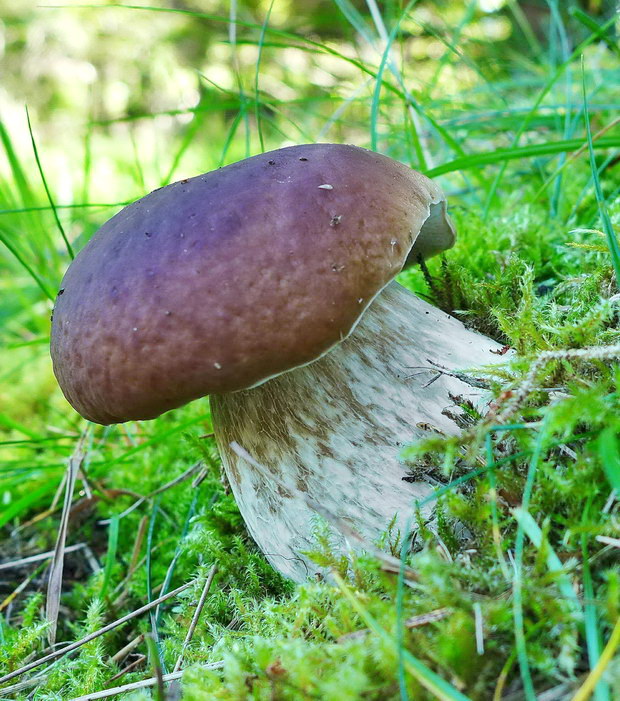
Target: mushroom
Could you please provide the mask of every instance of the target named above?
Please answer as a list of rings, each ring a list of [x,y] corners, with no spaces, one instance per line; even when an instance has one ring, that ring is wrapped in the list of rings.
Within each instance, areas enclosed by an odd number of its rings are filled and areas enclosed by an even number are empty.
[[[403,445],[434,430],[453,435],[459,429],[450,408],[456,395],[482,402],[483,391],[467,382],[458,370],[488,364],[501,346],[427,303],[392,280],[406,264],[450,247],[455,239],[441,188],[424,176],[385,156],[349,145],[317,144],[281,148],[157,190],[128,206],[102,226],[67,269],[56,301],[50,341],[55,374],[68,401],[84,417],[101,425],[150,418],[209,394],[213,425],[225,472],[249,531],[274,567],[298,581],[318,570],[303,553],[313,548],[317,509],[330,514],[371,543],[395,519],[402,527],[415,501],[433,491],[427,481],[412,479],[398,457]]]

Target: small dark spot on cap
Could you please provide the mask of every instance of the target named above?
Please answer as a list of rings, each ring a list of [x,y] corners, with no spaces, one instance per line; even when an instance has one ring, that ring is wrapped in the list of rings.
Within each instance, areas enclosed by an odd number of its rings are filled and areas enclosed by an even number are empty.
[[[167,310],[164,312],[166,316],[170,316],[171,315],[171,311]]]
[[[308,158],[304,157],[299,157],[299,161],[308,161]]]
[[[58,292],[58,294],[59,296],[63,294],[65,290],[65,288],[60,288]]]
[[[148,238],[150,238],[152,235],[152,233],[148,232],[144,232],[145,236]]]
[[[342,215],[336,215],[331,218],[330,225],[331,227],[335,227],[340,224],[340,223],[342,219]]]
[[[269,160],[268,163],[270,165],[274,165],[277,163],[273,160]]]
[[[180,182],[183,184],[187,183],[189,179],[182,179]]]

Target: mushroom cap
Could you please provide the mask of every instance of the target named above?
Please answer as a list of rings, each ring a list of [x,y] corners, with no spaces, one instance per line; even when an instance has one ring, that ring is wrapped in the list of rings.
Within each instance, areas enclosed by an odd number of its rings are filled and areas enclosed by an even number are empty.
[[[55,375],[68,401],[83,417],[101,424],[151,418],[204,395],[247,389],[281,373],[313,361],[344,339],[379,291],[400,272],[426,221],[430,222],[430,236],[423,232],[421,256],[451,246],[455,236],[445,213],[445,199],[439,187],[423,175],[388,157],[350,145],[315,144],[288,147],[259,155],[209,173],[168,185],[127,206],[100,228],[67,269],[56,301],[51,332],[51,353]]]

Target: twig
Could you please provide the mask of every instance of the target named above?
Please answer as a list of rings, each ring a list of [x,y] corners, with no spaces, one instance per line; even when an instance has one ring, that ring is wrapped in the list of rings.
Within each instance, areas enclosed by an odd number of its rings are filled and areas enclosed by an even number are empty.
[[[198,623],[200,615],[206,601],[206,598],[209,592],[215,575],[217,571],[217,566],[215,563],[211,568],[209,572],[198,603],[195,610],[191,623],[182,646],[182,648],[174,667],[173,671],[176,672],[180,670],[185,650],[191,641]]]
[[[106,685],[118,679],[132,671],[138,666],[143,663],[147,660],[147,655],[141,654],[136,660],[128,665],[116,674],[106,682]]]
[[[490,389],[490,384],[482,379],[469,376],[467,373],[454,370],[450,371],[446,367],[439,364],[430,359],[426,360],[442,374],[455,378],[473,387],[488,390]]]
[[[127,575],[127,578],[131,577],[137,567],[144,538],[148,525],[148,518],[145,514],[142,518],[139,525],[137,534]]]
[[[85,496],[87,501],[93,501],[93,495],[89,480],[85,469],[83,465],[82,465],[78,473],[78,478],[82,483]]]
[[[444,619],[453,613],[452,609],[448,607],[443,607],[427,613],[422,614],[406,619],[404,625],[410,629],[418,627]]]
[[[23,567],[23,566],[51,558],[55,551],[47,551],[38,554],[25,557],[18,560],[14,560],[0,564],[0,570],[10,569]],[[65,554],[84,548],[86,544],[84,542],[65,547]]]
[[[138,689],[154,686],[159,682],[155,676],[151,678],[98,692],[73,698],[68,701],[93,701],[99,699],[117,695]],[[183,670],[179,672],[173,672],[162,676],[162,681],[165,682],[173,681],[181,678],[183,674]],[[201,669],[207,669],[211,670],[223,668],[224,662],[221,661],[200,666]]]
[[[504,408],[498,415],[489,417],[495,424],[504,424],[516,413],[526,400],[530,393],[535,390],[535,384],[536,376],[545,365],[554,360],[608,360],[620,357],[620,344],[618,345],[589,347],[580,349],[568,349],[552,351],[543,351],[532,364],[529,371],[521,385],[514,391],[512,397],[506,401]]]
[[[75,642],[30,663],[21,668],[1,677],[0,678],[0,685],[48,662],[50,662],[75,650],[94,639],[114,629],[128,621],[150,610],[164,601],[173,597],[184,591],[194,584],[189,582],[163,596],[158,598],[134,611]]]
[[[453,610],[448,607],[444,607],[433,611],[408,618],[404,622],[404,626],[409,629],[420,627],[430,623],[440,621],[453,613]],[[371,632],[369,628],[365,628],[342,635],[337,640],[338,643],[346,642],[348,640],[364,637]]]
[[[191,484],[192,488],[196,489],[204,480],[209,473],[209,467],[205,464],[202,469],[199,473],[193,480]]]
[[[122,660],[136,647],[143,641],[144,637],[144,633],[141,633],[131,641],[118,651],[110,658],[113,663],[118,663]]]
[[[15,684],[1,689],[2,696],[11,695],[24,689],[44,683],[48,678],[49,674],[41,674],[28,680],[24,680]]]

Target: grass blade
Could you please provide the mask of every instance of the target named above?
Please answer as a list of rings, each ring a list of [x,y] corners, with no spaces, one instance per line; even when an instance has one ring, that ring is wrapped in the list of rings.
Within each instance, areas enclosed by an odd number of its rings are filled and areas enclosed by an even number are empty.
[[[0,242],[4,244],[4,245],[31,277],[47,298],[53,302],[55,300],[55,296],[49,291],[41,278],[27,262],[24,258],[21,253],[8,239],[1,231],[0,233]]]
[[[152,569],[152,550],[154,546],[153,539],[160,498],[158,494],[154,499],[152,509],[147,537],[147,546],[145,567],[146,569],[146,577],[147,599],[150,604],[153,600]],[[160,639],[158,631],[157,609],[152,609],[149,614],[151,624],[152,640],[156,650],[158,659],[162,669],[166,674],[166,669],[163,661],[163,657],[160,646]]]
[[[527,653],[522,594],[523,590],[523,558],[525,529],[520,522],[517,529],[514,560],[513,591],[513,614],[515,641],[524,694],[527,701],[535,701],[536,695],[533,684]],[[535,449],[530,460],[522,498],[521,511],[527,513],[536,476],[537,468],[543,452],[543,441],[546,434],[544,425],[540,431],[535,445]]]
[[[620,452],[616,435],[612,428],[607,428],[601,432],[597,440],[597,449],[602,462],[603,468],[610,484],[619,496],[620,494]]]
[[[47,183],[40,159],[33,132],[28,108],[26,106],[26,111],[27,123],[32,145],[35,158],[44,188],[58,228],[66,247],[68,253],[71,259],[74,259],[75,255],[71,245],[67,237],[61,222],[60,221],[57,210]]]
[[[111,578],[112,570],[116,557],[119,535],[119,524],[120,520],[118,515],[114,515],[110,520],[108,540],[108,546],[106,554],[106,562],[100,596],[103,600],[105,598]]]
[[[566,574],[561,561],[548,542],[543,536],[542,531],[529,512],[525,511],[523,508],[517,507],[512,512],[520,527],[537,549],[545,548],[547,552],[546,562],[549,572],[558,573],[558,586],[564,597],[568,600],[572,601],[579,610],[581,605],[570,580]]]
[[[262,125],[260,111],[260,93],[259,89],[260,67],[266,32],[268,28],[271,14],[275,0],[271,0],[269,7],[262,25],[258,45],[258,53],[256,63],[254,87],[255,89],[255,104],[254,102],[256,124],[258,133],[261,153],[264,153],[265,149]]]
[[[611,220],[606,207],[605,200],[600,183],[598,172],[594,155],[594,150],[589,116],[585,74],[584,59],[582,54],[581,60],[582,82],[584,112],[584,116],[586,127],[588,148],[589,152],[592,175],[599,212],[605,234],[607,239],[607,243],[611,257],[617,285],[620,285],[620,246],[616,237]]]
[[[468,697],[461,693],[451,684],[439,676],[407,650],[403,651],[406,665],[411,674],[418,680],[420,684],[441,701],[470,701]],[[379,625],[372,616],[355,597],[338,573],[332,572],[333,577],[341,591],[368,627],[377,634],[386,642],[396,647],[397,643],[387,631]]]
[[[585,635],[588,654],[588,660],[591,670],[595,669],[600,657],[601,640],[598,619],[597,605],[594,598],[594,588],[591,574],[585,526],[591,501],[588,501],[584,510],[582,522],[584,526],[584,531],[581,536],[583,583]],[[608,684],[601,681],[596,685],[594,693],[596,701],[610,701],[609,688]]]
[[[426,175],[432,178],[459,170],[474,169],[484,165],[504,163],[511,160],[549,155],[576,150],[584,145],[584,141],[580,139],[571,139],[567,140],[554,141],[513,148],[502,148],[491,151],[471,155],[456,159],[427,171]],[[598,140],[594,147],[602,149],[620,147],[620,137],[608,137]]]
[[[377,74],[372,100],[371,107],[370,134],[371,138],[371,150],[377,150],[377,124],[380,102],[380,96],[384,71],[390,56],[393,43],[400,30],[400,26],[402,21],[407,15],[410,9],[416,4],[417,0],[411,0],[399,18],[399,19],[387,38],[385,47]]]
[[[612,631],[612,633],[602,653],[596,666],[590,673],[582,686],[574,696],[572,701],[585,701],[589,698],[609,663],[611,662],[616,650],[620,645],[620,618],[618,618]]]
[[[537,113],[545,96],[549,93],[553,86],[568,68],[573,60],[582,54],[586,47],[595,41],[601,33],[599,32],[591,35],[578,45],[566,61],[557,67],[540,92],[533,105],[520,126],[513,140],[512,148],[516,148],[523,134]],[[505,162],[500,171],[495,178],[490,190],[485,207],[483,218],[487,217],[505,171]],[[616,18],[611,18],[600,28],[601,32],[606,31],[614,24]]]
[[[569,10],[569,14],[606,43],[607,47],[618,56],[620,57],[620,48],[617,42],[610,36],[608,24],[601,26],[593,19],[581,9],[577,7],[571,7]]]

